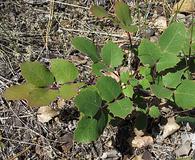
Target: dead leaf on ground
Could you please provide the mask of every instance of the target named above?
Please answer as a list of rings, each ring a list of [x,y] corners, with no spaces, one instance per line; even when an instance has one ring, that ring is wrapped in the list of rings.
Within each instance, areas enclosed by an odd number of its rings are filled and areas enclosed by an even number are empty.
[[[195,0],[180,0],[179,2],[175,4],[173,8],[173,12],[183,12],[188,13],[195,12]]]
[[[164,139],[165,138],[172,134],[180,128],[180,126],[175,122],[175,118],[173,117],[169,118],[168,117],[168,121],[166,125],[164,126],[162,138]]]
[[[59,98],[57,101],[57,106],[59,109],[63,109],[65,105],[65,100],[63,98]]]
[[[69,152],[73,145],[73,135],[70,133],[66,133],[66,134],[60,137],[59,137],[58,141],[62,143],[61,145],[60,143],[60,146],[62,149],[64,153],[65,153]]]
[[[136,136],[143,136],[144,134],[145,133],[141,130],[136,129],[138,128],[134,128],[134,132]]]
[[[186,141],[185,143],[181,145],[181,147],[175,150],[176,157],[187,156],[188,156],[192,148],[191,146],[191,142],[190,141]]]
[[[153,158],[151,157],[153,157],[151,153],[147,150],[145,150],[142,157],[143,159],[144,160],[153,160]]]
[[[139,136],[138,136],[134,137],[134,139],[132,141],[132,147],[139,148],[145,147],[153,144],[154,142],[152,137],[150,136],[141,136],[143,137]]]
[[[87,62],[87,58],[85,56],[81,55],[71,55],[70,58],[73,63],[82,64],[88,63]]]
[[[142,158],[142,154],[138,155],[137,155],[131,160],[144,160]]]
[[[120,81],[120,79],[117,71],[113,71],[115,72],[108,72],[102,73],[106,76],[108,76],[114,79],[118,82]]]
[[[58,115],[60,113],[49,106],[43,106],[39,108],[37,112],[37,117],[38,121],[42,122],[43,123],[47,122],[53,118],[54,117]]]

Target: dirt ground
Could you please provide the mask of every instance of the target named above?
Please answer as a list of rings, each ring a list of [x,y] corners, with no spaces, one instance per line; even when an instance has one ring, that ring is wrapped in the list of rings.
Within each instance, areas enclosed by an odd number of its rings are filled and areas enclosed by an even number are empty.
[[[70,42],[72,37],[77,35],[89,37],[97,44],[101,46],[106,40],[111,39],[120,46],[125,49],[129,44],[128,38],[125,32],[108,20],[95,18],[89,11],[90,6],[94,4],[101,5],[106,9],[113,13],[113,8],[114,0],[0,0],[0,93],[2,94],[5,89],[15,84],[20,84],[24,82],[19,66],[23,61],[39,61],[48,64],[51,58],[55,58],[59,57],[70,60],[79,68],[80,73],[79,80],[89,83],[94,79],[90,74],[91,68],[91,60],[73,48]],[[30,108],[25,101],[7,101],[0,96],[0,160],[39,160],[68,159],[104,159],[108,160],[121,159],[132,159],[137,155],[142,154],[144,160],[150,160],[154,159],[161,160],[172,160],[176,159],[178,148],[182,147],[182,137],[189,136],[193,133],[194,129],[187,124],[183,124],[179,130],[164,140],[158,138],[162,133],[162,127],[166,122],[167,117],[174,114],[174,109],[169,106],[159,121],[150,125],[148,133],[154,137],[154,144],[144,148],[136,149],[131,146],[132,132],[131,121],[127,120],[120,127],[108,126],[101,137],[95,142],[88,144],[79,144],[73,141],[73,132],[79,117],[79,113],[75,107],[73,101],[67,101],[62,107],[59,114],[47,123],[42,123],[37,120],[37,112],[38,108]],[[133,45],[139,44],[141,38],[146,37],[154,41],[156,40],[163,30],[163,25],[171,19],[173,6],[176,1],[172,0],[157,1],[131,0],[126,0],[132,11],[134,21],[139,27],[139,31],[134,35],[132,35]],[[178,14],[187,26],[190,22],[191,14]],[[193,156],[194,152],[192,150],[184,156]],[[164,18],[166,21],[159,21]],[[195,115],[194,111],[191,115]]]

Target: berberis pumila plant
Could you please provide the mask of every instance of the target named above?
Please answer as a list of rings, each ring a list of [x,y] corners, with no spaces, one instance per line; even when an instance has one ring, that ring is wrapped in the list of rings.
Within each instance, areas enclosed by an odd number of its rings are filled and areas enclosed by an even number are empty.
[[[80,120],[75,131],[74,136],[75,140],[79,142],[86,143],[97,140],[102,133],[104,129],[111,120],[117,118],[124,119],[130,116],[136,115],[135,126],[138,130],[146,128],[148,116],[152,118],[158,118],[160,115],[160,103],[152,103],[152,99],[156,97],[159,101],[163,101],[181,109],[186,110],[195,108],[195,83],[193,74],[195,63],[194,59],[195,51],[195,31],[192,24],[190,28],[186,28],[184,24],[180,22],[172,22],[160,37],[158,42],[151,42],[147,39],[142,40],[138,48],[138,52],[139,64],[133,74],[131,70],[122,70],[121,68],[126,66],[127,56],[120,47],[111,41],[106,42],[104,46],[100,49],[90,39],[83,37],[76,37],[72,39],[73,46],[82,53],[90,57],[93,62],[92,69],[92,74],[96,76],[96,84],[87,86],[82,83],[73,83],[79,73],[73,64],[63,59],[51,59],[50,70],[43,65],[37,62],[26,62],[21,65],[21,71],[23,76],[26,80],[26,84],[13,86],[6,90],[4,94],[5,98],[12,100],[26,99],[30,105],[35,106],[47,105],[59,96],[67,100],[75,97],[74,101],[80,113]],[[119,0],[115,5],[115,16],[105,11],[103,7],[99,6],[94,6],[90,9],[95,16],[109,18],[127,32],[136,32],[137,28],[132,22],[129,6]],[[193,117],[182,117],[178,116],[178,121],[184,121],[189,120],[194,123]]]

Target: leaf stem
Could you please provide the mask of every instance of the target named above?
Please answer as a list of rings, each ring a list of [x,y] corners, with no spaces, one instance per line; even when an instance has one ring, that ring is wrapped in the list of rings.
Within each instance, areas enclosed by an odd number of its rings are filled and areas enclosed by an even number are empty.
[[[189,45],[190,43],[189,52],[189,59],[190,59],[192,51],[192,44],[193,30],[194,26],[193,17],[194,17],[192,12],[192,23],[190,33],[190,40]]]
[[[133,49],[132,40],[130,33],[131,32],[127,32],[128,37],[131,49],[132,50]]]

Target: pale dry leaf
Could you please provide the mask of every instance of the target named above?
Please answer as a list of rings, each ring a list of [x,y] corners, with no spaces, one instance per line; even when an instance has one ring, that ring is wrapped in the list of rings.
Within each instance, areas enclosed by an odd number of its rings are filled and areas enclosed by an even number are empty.
[[[132,141],[132,147],[139,148],[145,147],[153,144],[154,142],[153,138],[150,136],[141,136],[143,137],[139,136],[138,136],[134,137],[134,139]]]
[[[120,81],[120,79],[117,71],[113,71],[115,72],[107,72],[103,73],[104,75],[110,77],[114,79],[118,82]]]
[[[138,128],[134,128],[134,132],[136,136],[143,136],[144,134],[145,133],[141,130],[136,129]]]
[[[140,155],[136,155],[132,160],[143,160],[142,155],[141,153]]]
[[[185,143],[181,145],[181,147],[175,150],[176,157],[187,156],[188,156],[188,155],[190,152],[192,148],[191,146],[191,142],[190,141],[186,141]]]
[[[57,101],[57,106],[59,109],[63,109],[65,105],[65,100],[63,98],[59,98]]]
[[[168,122],[167,123],[163,128],[163,133],[162,137],[163,139],[167,137],[172,134],[180,128],[180,126],[175,122],[175,118],[173,117],[169,118],[168,117]]]
[[[192,143],[192,149],[195,150],[195,133],[190,133],[189,137],[190,135],[190,139]]]
[[[87,58],[85,56],[81,55],[71,55],[70,58],[73,63],[79,64],[83,64],[87,63]]]
[[[166,29],[167,27],[167,21],[166,17],[162,16],[161,16],[159,17],[155,20],[155,21],[154,25],[160,30],[162,31]]]
[[[43,106],[39,108],[37,112],[37,117],[38,121],[42,122],[43,123],[47,122],[53,118],[54,117],[58,115],[60,113],[49,106]]]
[[[66,133],[66,134],[58,138],[58,140],[60,143],[61,141],[60,146],[64,153],[65,153],[69,152],[73,145],[73,135],[70,133]]]
[[[173,12],[183,12],[188,13],[195,12],[195,0],[180,0],[179,2],[175,4],[173,8]]]
[[[120,69],[120,73],[125,72],[129,72],[130,71],[129,67],[125,67],[121,66]]]

